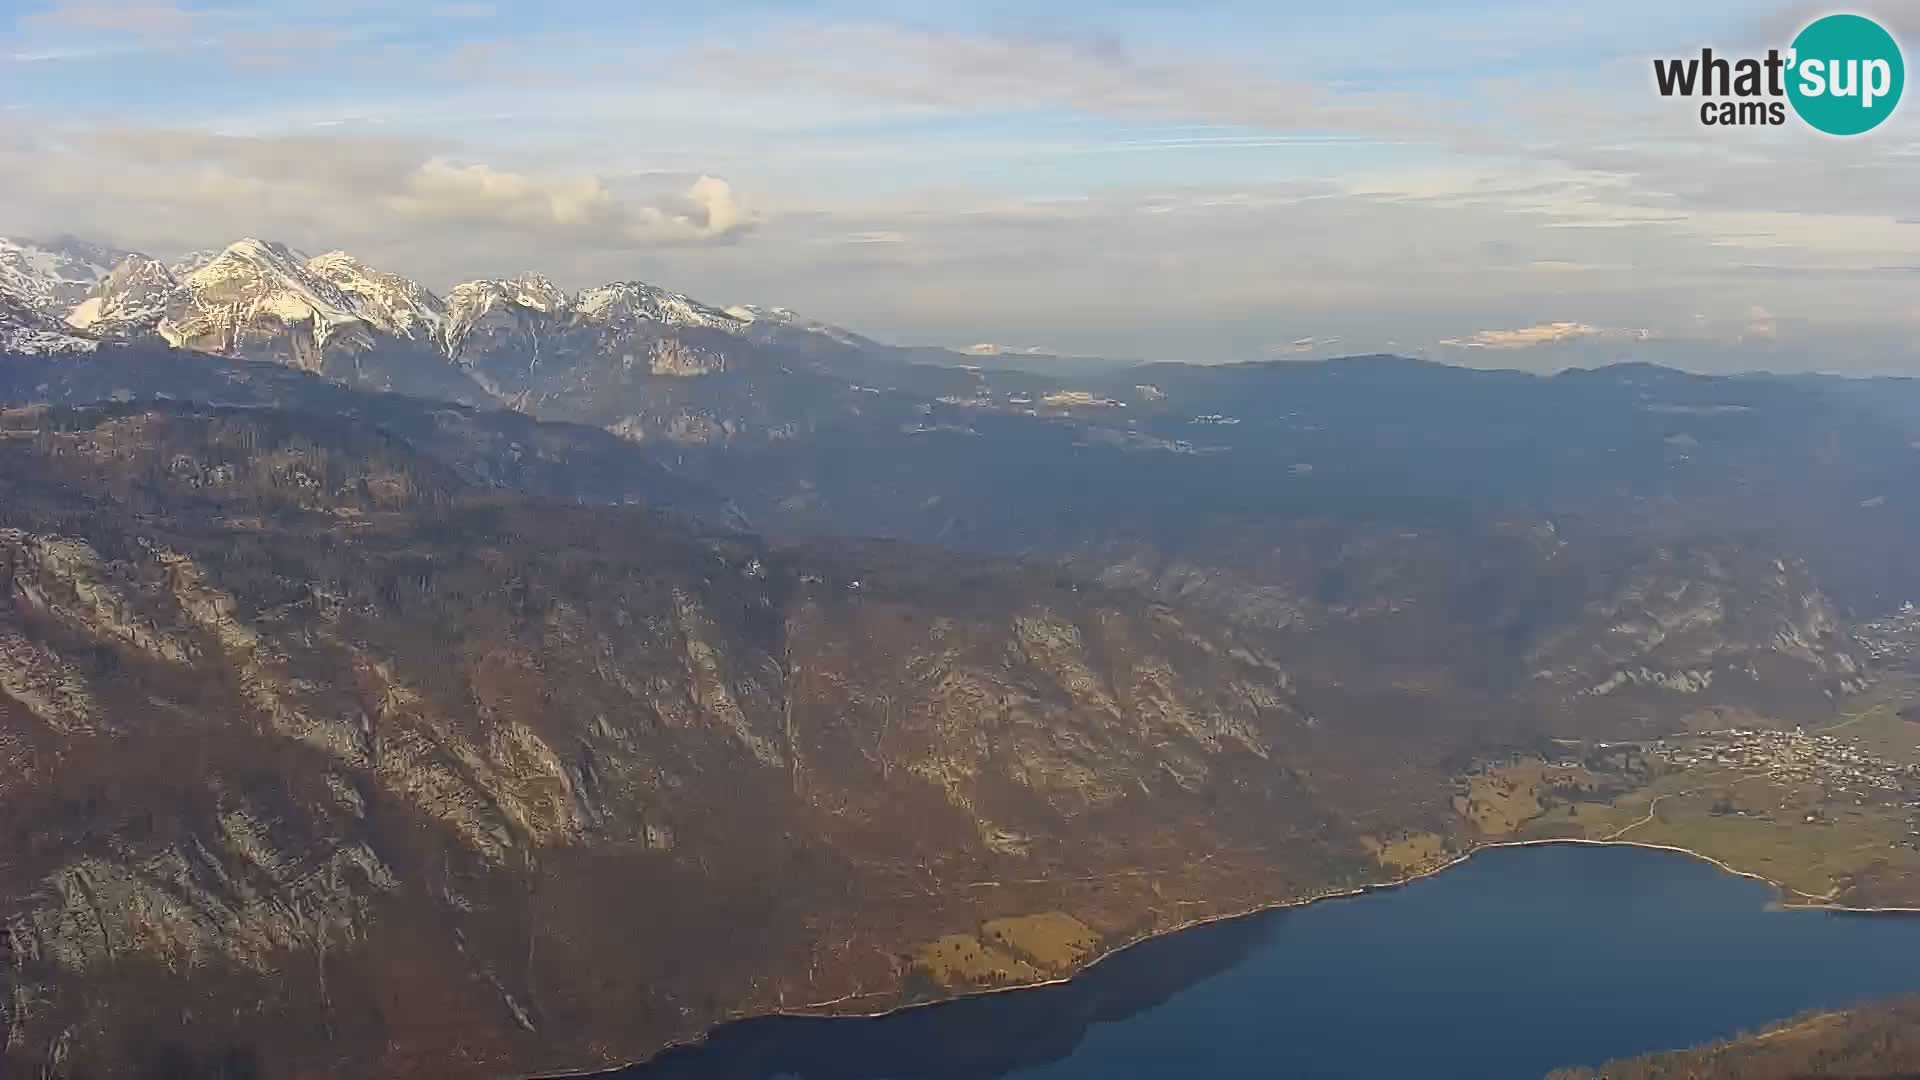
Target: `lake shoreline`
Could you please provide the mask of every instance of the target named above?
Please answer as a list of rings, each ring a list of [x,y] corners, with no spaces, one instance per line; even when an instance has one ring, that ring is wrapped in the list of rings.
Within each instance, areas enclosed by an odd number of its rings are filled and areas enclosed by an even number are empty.
[[[1246,909],[1192,919],[1141,935],[1098,954],[1064,975],[1022,983],[977,989],[928,1000],[904,1002],[872,1011],[838,1011],[835,1006],[864,998],[885,997],[893,991],[875,991],[776,1009],[743,1013],[709,1026],[697,1036],[668,1043],[646,1057],[615,1066],[539,1073],[533,1080],[573,1080],[610,1075],[644,1065],[674,1050],[703,1045],[714,1030],[737,1022],[776,1017],[823,1019],[869,1020],[958,1001],[1065,985],[1111,958],[1143,944],[1210,925],[1342,899],[1404,888],[1462,865],[1481,853],[1494,850],[1547,846],[1627,847],[1681,854],[1711,865],[1727,875],[1763,882],[1783,898],[1781,909],[1856,914],[1920,914],[1920,906],[1854,907],[1803,892],[1758,873],[1739,869],[1711,856],[1681,846],[1622,839],[1593,839],[1568,837],[1502,841],[1479,844],[1441,864],[1404,877],[1292,899],[1262,903]],[[1786,902],[1788,896],[1803,897],[1812,902]]]

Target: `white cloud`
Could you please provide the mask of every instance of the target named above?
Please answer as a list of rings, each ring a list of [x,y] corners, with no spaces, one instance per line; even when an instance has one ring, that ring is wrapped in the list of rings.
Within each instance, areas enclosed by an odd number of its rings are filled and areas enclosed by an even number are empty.
[[[615,195],[606,181],[596,176],[541,177],[497,169],[481,164],[457,165],[439,157],[419,164],[404,177],[399,190],[380,195],[385,205],[400,216],[417,221],[444,221],[551,232],[615,245],[724,239],[751,225],[754,217],[741,205],[728,181],[704,174],[674,195],[643,202]]]
[[[174,251],[218,244],[242,235],[259,235],[319,249],[343,246],[402,255],[407,265],[443,267],[486,253],[541,250],[553,261],[572,261],[580,251],[632,252],[673,245],[724,243],[754,228],[759,218],[726,179],[710,175],[642,174],[634,175],[542,174],[455,159],[451,147],[405,138],[323,134],[254,138],[198,132],[112,128],[53,139],[29,131],[0,142],[0,231],[69,230],[148,250]]]
[[[1443,339],[1440,344],[1447,347],[1473,349],[1521,349],[1606,336],[1608,332],[1589,324],[1567,321],[1557,321],[1513,329],[1491,329],[1479,331],[1469,337]]]

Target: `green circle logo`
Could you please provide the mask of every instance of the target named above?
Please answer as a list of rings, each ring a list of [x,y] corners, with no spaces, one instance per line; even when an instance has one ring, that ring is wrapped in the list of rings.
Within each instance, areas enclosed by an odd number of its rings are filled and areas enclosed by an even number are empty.
[[[1872,19],[1850,14],[1835,14],[1819,19],[1803,29],[1793,42],[1788,97],[1799,116],[1818,131],[1837,136],[1849,136],[1871,131],[1894,112],[1904,88],[1904,61],[1896,40]]]

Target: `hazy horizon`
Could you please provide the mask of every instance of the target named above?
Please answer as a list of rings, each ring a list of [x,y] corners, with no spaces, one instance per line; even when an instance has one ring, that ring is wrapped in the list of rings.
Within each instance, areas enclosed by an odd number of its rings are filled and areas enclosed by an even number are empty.
[[[1305,4],[1072,4],[953,13],[938,5],[747,3],[712,12],[650,12],[613,4],[452,3],[397,12],[368,3],[221,5],[142,0],[9,4],[0,20],[0,64],[8,86],[0,116],[0,235],[69,234],[162,253],[258,236],[316,251],[339,248],[441,290],[459,279],[537,269],[567,288],[638,277],[714,303],[781,305],[891,341],[1201,363],[1384,352],[1526,371],[1641,359],[1694,369],[1920,373],[1920,201],[1910,182],[1920,140],[1910,106],[1868,136],[1832,140],[1799,127],[1703,129],[1688,106],[1654,93],[1649,58],[1781,46],[1820,6],[1797,3],[1699,7],[1628,0],[1600,12],[1549,11],[1516,2],[1351,4],[1332,15]],[[1912,7],[1856,4],[1910,41],[1920,36]]]

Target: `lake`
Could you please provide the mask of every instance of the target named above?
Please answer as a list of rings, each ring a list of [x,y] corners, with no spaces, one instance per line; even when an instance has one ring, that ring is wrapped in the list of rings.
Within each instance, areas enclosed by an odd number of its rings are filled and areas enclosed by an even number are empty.
[[[1920,989],[1920,916],[1781,910],[1771,887],[1677,853],[1625,847],[1556,845],[1492,850],[1412,885],[1194,928],[1120,952],[1066,984],[952,1002],[870,1019],[761,1018],[722,1026],[704,1046],[673,1050],[651,1063],[614,1074],[622,1080],[952,1080],[1007,1077],[1028,1080],[1421,1076],[1467,1080],[1538,1077],[1548,1069],[1704,1042],[1811,1009]]]

